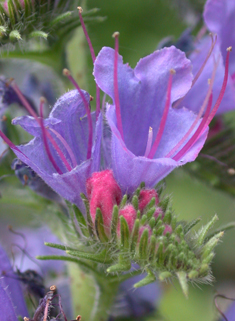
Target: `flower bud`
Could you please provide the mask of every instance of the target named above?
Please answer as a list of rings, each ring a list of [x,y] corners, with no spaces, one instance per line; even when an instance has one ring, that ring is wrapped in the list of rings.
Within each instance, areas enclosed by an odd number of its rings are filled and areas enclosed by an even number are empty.
[[[122,216],[124,217],[128,225],[130,233],[132,231],[137,215],[137,213],[135,209],[132,204],[127,204],[124,208],[119,211],[119,217]],[[120,233],[120,224],[119,222],[117,229],[118,233]]]
[[[153,189],[145,189],[140,191],[139,200],[139,208],[141,212],[142,212],[151,200],[154,196],[156,200],[156,206],[159,202],[159,200],[157,192]]]
[[[119,205],[121,201],[122,197],[122,193],[120,188],[114,178],[111,170],[105,170],[100,172],[96,172],[87,180],[86,184],[87,194],[90,206],[90,212],[93,222],[95,222],[96,213],[96,209],[100,208],[103,217],[104,227],[106,234],[110,236],[110,227],[112,218],[112,214],[114,205]]]

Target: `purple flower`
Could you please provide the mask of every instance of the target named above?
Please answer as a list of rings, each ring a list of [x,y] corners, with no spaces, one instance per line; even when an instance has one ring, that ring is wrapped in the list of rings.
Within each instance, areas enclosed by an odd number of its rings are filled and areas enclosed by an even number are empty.
[[[225,315],[228,321],[235,321],[235,303],[233,302],[229,307],[226,312]],[[221,318],[220,321],[223,321],[224,319],[225,318]]]
[[[213,99],[213,104],[218,97],[223,80],[223,76],[226,68],[226,49],[231,46],[235,47],[235,37],[234,33],[235,23],[235,2],[228,0],[208,0],[206,3],[204,13],[204,20],[208,30],[216,35],[217,41],[213,45],[211,37],[207,35],[197,42],[195,42],[195,47],[193,53],[189,57],[193,65],[193,69],[192,71],[195,78],[199,72],[200,76],[195,83],[192,88],[183,100],[180,106],[184,106],[195,112],[199,112],[201,106],[207,91],[207,80],[212,77],[213,70],[215,69],[215,60],[219,59],[213,89],[214,96]],[[229,72],[227,87],[224,96],[217,113],[218,114],[224,113],[234,109],[235,103],[235,53],[231,52],[229,64],[228,68]],[[200,69],[206,61],[207,57],[209,57],[201,73],[200,74]],[[211,54],[208,53],[213,49]]]
[[[11,146],[18,158],[26,164],[42,178],[53,190],[66,199],[82,208],[84,207],[80,197],[81,192],[85,193],[86,189],[85,185],[87,179],[94,172],[99,170],[100,166],[100,148],[102,133],[102,115],[100,114],[96,122],[95,112],[91,114],[90,118],[86,116],[86,110],[84,104],[84,98],[88,106],[90,97],[86,92],[79,93],[76,89],[65,94],[57,101],[48,118],[42,123],[42,117],[38,118],[29,116],[24,116],[13,120],[13,124],[19,125],[36,138],[25,145],[16,146]],[[91,136],[93,130],[93,140],[90,140]]]
[[[23,317],[28,316],[27,308],[24,299],[20,284],[18,280],[14,278],[14,273],[7,255],[0,245],[0,276],[1,274],[0,281],[0,299],[1,321],[18,321],[17,316]],[[7,277],[2,276],[7,273]],[[12,275],[13,277],[9,277]]]
[[[134,70],[122,62],[122,57],[118,55],[116,50],[109,48],[103,48],[95,61],[94,72],[95,79],[100,88],[113,99],[113,104],[107,104],[106,116],[112,133],[110,164],[115,177],[123,192],[132,193],[143,180],[147,187],[152,187],[167,175],[175,168],[195,159],[203,146],[208,132],[207,126],[213,116],[213,112],[207,114],[202,120],[192,112],[184,108],[177,110],[171,107],[173,103],[185,95],[191,87],[192,83],[191,64],[184,53],[172,46],[158,51],[140,60]],[[206,101],[209,111],[212,103],[212,93],[208,92]]]

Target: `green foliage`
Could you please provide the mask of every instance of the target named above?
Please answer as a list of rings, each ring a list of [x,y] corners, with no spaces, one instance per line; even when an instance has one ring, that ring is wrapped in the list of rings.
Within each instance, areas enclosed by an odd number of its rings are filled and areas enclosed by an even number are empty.
[[[8,9],[2,4],[0,4],[0,46],[10,43],[18,44],[21,39],[25,40],[42,38],[48,41],[44,44],[50,47],[59,41],[66,41],[70,36],[72,31],[80,25],[80,23],[76,7],[81,2],[77,1],[67,1],[59,0],[61,1],[33,0],[35,1],[28,0],[24,0],[22,4],[20,0],[8,0]],[[96,13],[98,9],[93,9],[83,13],[84,20],[90,21],[103,20],[99,17],[90,17]]]

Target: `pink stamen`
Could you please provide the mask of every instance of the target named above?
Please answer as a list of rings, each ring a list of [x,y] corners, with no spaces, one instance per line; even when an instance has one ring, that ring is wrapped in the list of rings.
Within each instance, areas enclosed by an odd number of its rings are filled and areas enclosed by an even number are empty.
[[[224,95],[226,88],[228,79],[229,69],[229,57],[232,50],[232,47],[228,47],[227,50],[226,60],[225,65],[225,71],[224,78],[220,93],[216,102],[214,106],[210,115],[209,115],[207,120],[202,131],[204,131],[208,125],[209,125],[216,113],[220,105]]]
[[[92,119],[89,105],[84,94],[75,80],[71,75],[69,70],[64,68],[63,73],[71,82],[78,91],[83,101],[88,119],[89,133],[88,142],[87,159],[90,159],[91,157],[93,131],[92,124]]]
[[[55,169],[59,174],[62,174],[62,172],[56,163],[51,153],[47,139],[46,131],[44,126],[43,113],[43,106],[45,101],[41,97],[40,102],[40,119],[39,119],[42,132],[42,136],[46,152],[50,161]]]
[[[218,60],[214,67],[211,79],[209,83],[209,87],[208,91],[201,108],[195,120],[191,126],[188,131],[182,138],[178,143],[165,157],[170,158],[182,145],[187,139],[193,131],[202,115],[208,103],[209,99],[211,95],[215,77],[216,72],[219,62],[219,60]]]
[[[0,136],[10,148],[19,152],[24,155],[12,141],[11,143],[11,140],[6,136],[5,135],[0,129]]]
[[[72,150],[64,138],[55,130],[51,128],[48,129],[56,135],[56,136],[61,142],[67,151],[71,159],[73,166],[74,167],[78,166],[77,165],[76,159],[74,155]]]
[[[207,62],[210,57],[215,46],[217,40],[217,36],[215,34],[215,39],[214,39],[212,34],[210,34],[211,38],[212,41],[211,46],[209,50],[205,60],[197,73],[194,78],[192,82],[191,88],[193,87],[198,79],[202,73]],[[186,95],[185,95],[176,102],[173,106],[175,108],[177,108],[181,103],[184,99]]]
[[[147,157],[151,149],[153,137],[153,132],[152,127],[149,127],[148,137],[146,149],[144,156]]]
[[[20,90],[16,84],[13,84],[12,86],[17,94],[22,103],[28,111],[35,119],[38,123],[40,127],[41,125],[41,123],[37,115],[23,95]],[[53,146],[57,152],[62,161],[69,172],[72,169],[67,160],[58,146],[55,141],[47,130],[45,130],[47,136]]]
[[[96,58],[94,50],[89,36],[86,28],[85,25],[82,15],[82,11],[83,11],[81,7],[77,7],[79,15],[79,17],[83,31],[89,47],[93,63],[94,64]],[[96,87],[96,119],[97,121],[100,111],[100,90],[97,84]]]
[[[121,113],[119,97],[118,88],[118,58],[119,44],[118,40],[119,34],[120,33],[116,32],[112,35],[115,39],[115,45],[114,64],[114,93],[115,107],[117,122],[117,126],[121,136],[124,141],[124,139],[123,130],[121,117]]]
[[[183,157],[188,150],[189,150],[199,137],[203,129],[210,112],[212,104],[213,97],[211,93],[206,111],[204,117],[201,122],[195,133],[193,135],[185,145],[173,158],[176,162],[177,161]]]
[[[163,115],[161,119],[161,120],[158,132],[156,138],[148,156],[148,158],[152,159],[154,156],[156,152],[163,134],[167,118],[170,106],[171,100],[171,92],[172,84],[173,74],[175,74],[175,70],[171,69],[167,88],[167,92],[165,105]]]
[[[206,64],[211,55],[214,48],[217,40],[217,36],[215,34],[215,41],[212,34],[210,34],[212,43],[208,53],[205,60],[202,65],[201,67],[195,76],[192,82],[192,86],[191,87],[194,85],[200,76],[202,72],[203,71]]]

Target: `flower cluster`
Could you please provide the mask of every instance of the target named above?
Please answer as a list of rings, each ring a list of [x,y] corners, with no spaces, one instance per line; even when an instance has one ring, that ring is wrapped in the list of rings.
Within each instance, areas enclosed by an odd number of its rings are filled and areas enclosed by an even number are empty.
[[[159,50],[140,60],[134,70],[124,63],[119,53],[118,33],[114,33],[115,49],[103,47],[96,58],[79,9],[79,17],[90,47],[94,66],[93,72],[96,84],[96,111],[91,112],[90,107],[92,99],[89,94],[81,89],[67,69],[63,72],[77,89],[68,92],[58,99],[48,118],[44,119],[43,114],[44,98],[40,100],[39,116],[15,84],[11,84],[14,93],[31,116],[23,116],[12,120],[14,125],[19,125],[34,137],[28,144],[16,146],[0,131],[1,137],[7,142],[18,158],[16,169],[24,170],[26,165],[59,195],[77,206],[77,210],[81,215],[77,218],[83,226],[82,237],[91,237],[91,245],[96,241],[101,248],[94,247],[99,253],[85,253],[73,248],[66,253],[70,255],[109,265],[105,272],[112,273],[130,270],[133,261],[148,272],[147,278],[139,282],[138,286],[147,284],[155,280],[155,271],[161,271],[160,280],[176,275],[179,279],[185,294],[187,279],[208,279],[210,274],[210,263],[214,255],[213,250],[222,235],[220,232],[206,240],[206,234],[214,220],[199,233],[191,246],[187,240],[187,234],[194,224],[186,227],[178,223],[169,206],[169,198],[159,201],[160,193],[154,187],[172,171],[185,163],[194,161],[205,143],[209,125],[225,97],[227,102],[232,102],[234,98],[227,95],[230,87],[229,68],[229,58],[232,47],[227,48],[224,68],[220,68],[220,63],[214,39],[205,61],[192,64],[194,58],[188,59],[185,53],[173,46]],[[198,78],[202,82],[204,91],[200,91],[200,99],[196,99],[195,91],[199,83]],[[109,97],[100,109],[100,89]],[[210,83],[199,75],[211,68]],[[214,52],[215,62],[211,65],[211,52]],[[110,241],[115,254],[110,256]],[[191,95],[189,107],[186,99]],[[219,73],[220,77],[218,84],[216,78]],[[199,69],[199,71],[195,74],[193,68]],[[177,108],[183,102],[185,107]]]

